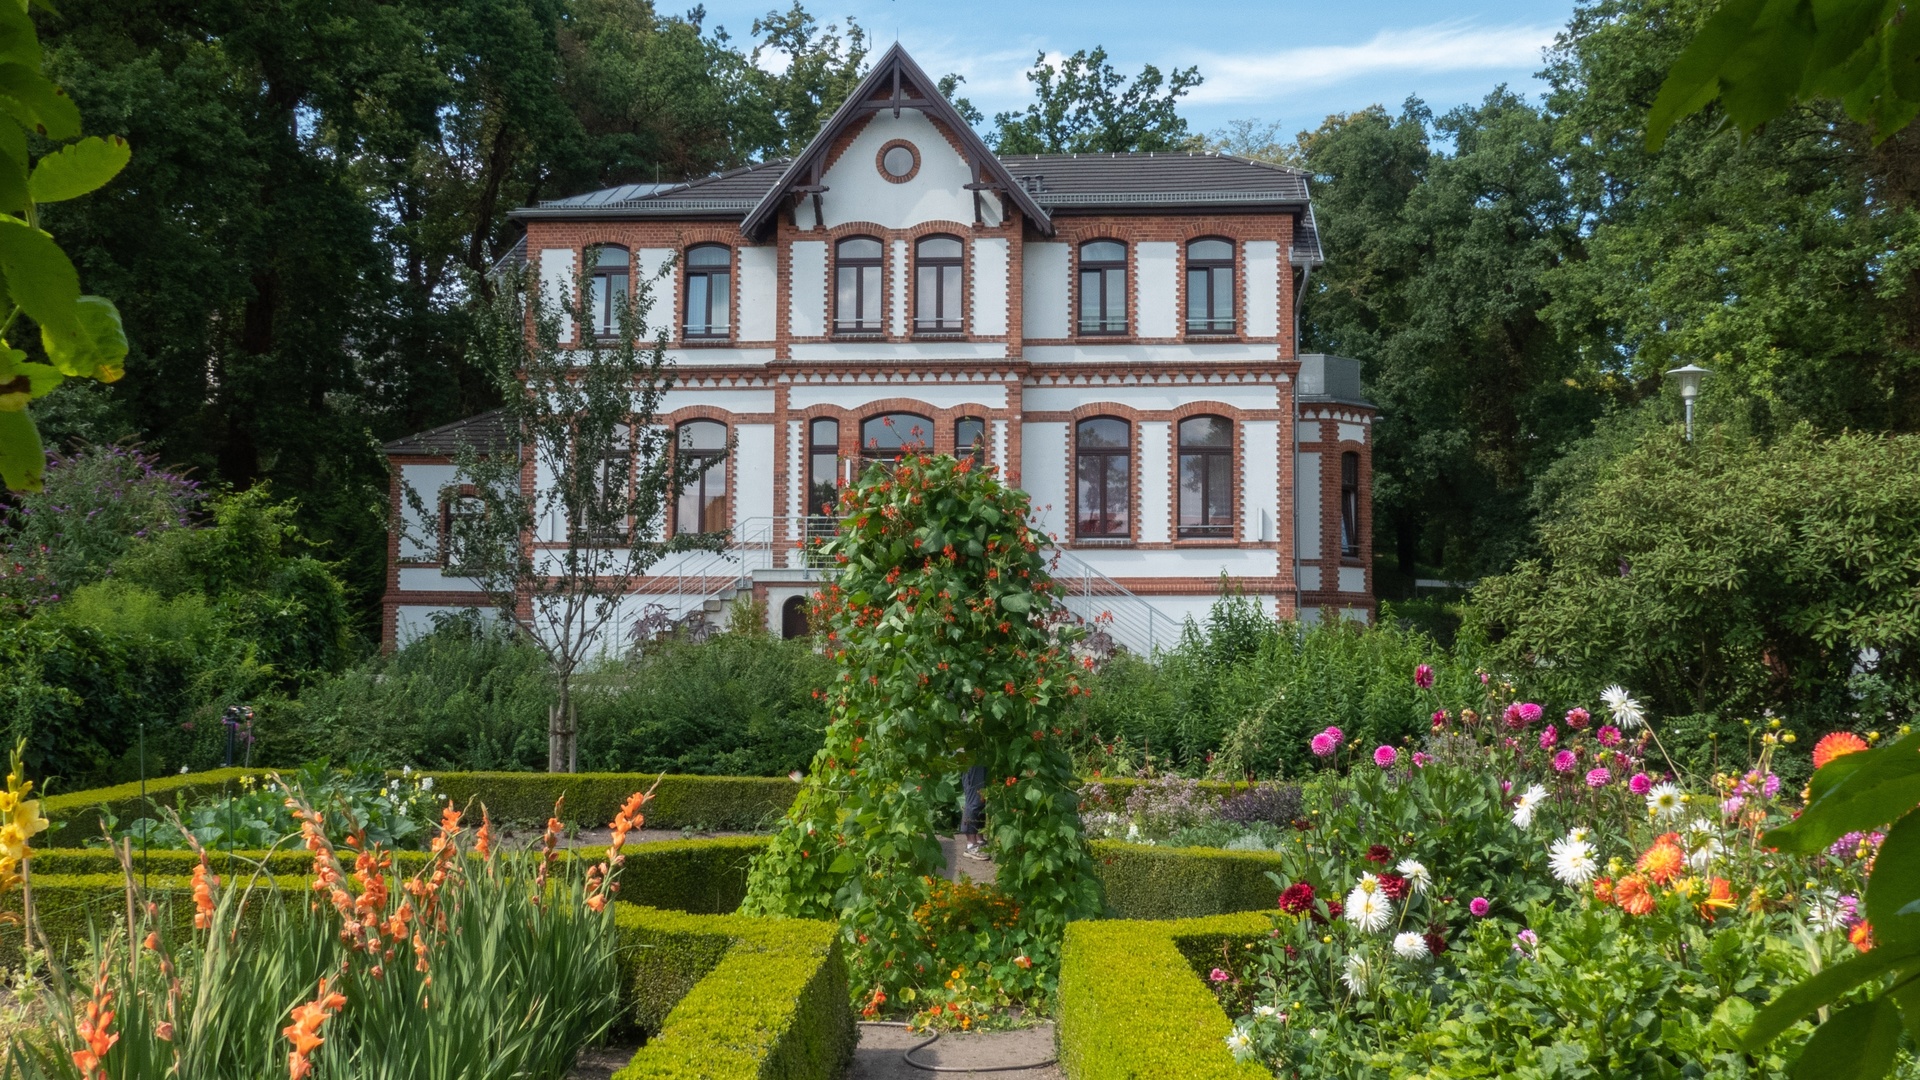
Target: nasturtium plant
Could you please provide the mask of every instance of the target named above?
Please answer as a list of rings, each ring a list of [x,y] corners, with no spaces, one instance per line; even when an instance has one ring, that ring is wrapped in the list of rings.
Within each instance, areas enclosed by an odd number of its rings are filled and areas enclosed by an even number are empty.
[[[1098,913],[1098,888],[1078,816],[1077,782],[1060,725],[1063,704],[1080,692],[1071,640],[1042,551],[1045,537],[1028,524],[1028,496],[965,459],[909,453],[893,463],[873,466],[842,498],[840,531],[821,551],[839,575],[817,595],[814,613],[836,667],[829,731],[785,823],[752,870],[745,912],[839,919],[849,942],[855,989],[868,1006],[914,1002],[919,991],[952,982],[964,959],[942,955],[946,933],[932,933],[913,913],[925,910],[945,861],[935,833],[935,807],[955,800],[963,770],[976,763],[986,769],[986,810],[999,890],[1011,901],[1018,916],[981,929],[993,947],[991,959],[971,952],[958,978],[994,980],[996,997],[1033,1002],[1051,992],[1065,922]]]
[[[119,136],[82,138],[78,106],[41,73],[42,51],[25,0],[0,0],[0,151],[0,278],[7,315],[0,323],[0,480],[14,490],[40,490],[45,464],[41,441],[28,411],[30,401],[43,397],[70,376],[113,382],[121,376],[128,347],[117,309],[105,298],[81,295],[78,275],[70,260],[40,224],[39,206],[80,197],[105,185],[126,166],[132,151]],[[23,315],[39,328],[40,358],[36,359],[7,336]],[[28,134],[65,145],[30,162]]]

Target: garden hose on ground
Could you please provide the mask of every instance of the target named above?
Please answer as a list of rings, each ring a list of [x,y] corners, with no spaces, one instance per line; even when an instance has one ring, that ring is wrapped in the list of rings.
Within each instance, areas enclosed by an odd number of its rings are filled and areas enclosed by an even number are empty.
[[[1027,1064],[990,1066],[942,1066],[915,1061],[912,1055],[938,1041],[941,1036],[941,1032],[934,1032],[931,1037],[903,1051],[903,1059],[908,1066],[921,1070],[938,1073],[976,1073],[1023,1071],[1049,1067],[1057,1062],[1057,1057],[1051,1057],[1039,1062]],[[911,1031],[911,1026],[905,1022],[887,1021],[860,1021],[864,1025],[897,1027]]]

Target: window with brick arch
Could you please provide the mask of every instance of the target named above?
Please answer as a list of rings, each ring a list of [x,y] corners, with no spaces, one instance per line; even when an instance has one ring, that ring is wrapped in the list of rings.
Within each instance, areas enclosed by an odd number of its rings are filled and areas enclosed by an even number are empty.
[[[987,423],[983,417],[967,416],[955,420],[955,445],[954,454],[956,458],[971,458],[976,466],[985,464]]]
[[[1186,295],[1188,332],[1199,334],[1226,334],[1234,331],[1234,248],[1230,241],[1217,238],[1205,238],[1192,241],[1187,245]]]
[[[883,246],[880,240],[872,237],[860,236],[839,240],[835,250],[835,332],[847,334],[877,334],[883,330]]]
[[[1075,534],[1079,539],[1122,539],[1130,536],[1131,469],[1131,426],[1127,421],[1111,417],[1097,417],[1079,421],[1075,433],[1076,511]]]
[[[839,490],[839,421],[829,418],[818,418],[808,424],[809,440],[807,502],[806,511],[809,515],[831,516],[836,512]]]
[[[729,337],[732,251],[726,245],[706,244],[690,248],[685,255],[685,310],[684,333],[688,339],[714,338],[723,339]]]
[[[1079,332],[1084,335],[1124,335],[1127,331],[1127,253],[1125,245],[1117,241],[1098,240],[1082,244],[1079,250]]]
[[[1340,520],[1341,533],[1340,538],[1341,553],[1343,557],[1358,557],[1361,553],[1361,543],[1360,534],[1359,455],[1354,452],[1344,452],[1341,457]]]
[[[728,501],[725,450],[727,442],[727,427],[716,421],[696,420],[681,424],[677,430],[676,449],[683,459],[692,463],[697,473],[679,495],[675,525],[675,533],[686,534],[719,532],[728,528]]]
[[[958,238],[950,236],[930,236],[917,241],[915,252],[915,333],[957,333],[963,331],[962,298],[963,246]]]
[[[1231,536],[1233,519],[1232,480],[1233,425],[1228,419],[1216,416],[1198,416],[1182,420],[1178,427],[1179,450],[1178,467],[1179,497],[1178,535],[1182,538],[1223,538]]]
[[[586,258],[591,267],[589,281],[589,317],[594,335],[602,339],[619,335],[621,314],[627,309],[630,290],[630,255],[626,248],[615,245],[597,245],[587,249]]]
[[[861,455],[863,463],[880,462],[891,462],[905,453],[931,449],[935,424],[928,418],[917,414],[897,412],[869,417],[861,422]]]

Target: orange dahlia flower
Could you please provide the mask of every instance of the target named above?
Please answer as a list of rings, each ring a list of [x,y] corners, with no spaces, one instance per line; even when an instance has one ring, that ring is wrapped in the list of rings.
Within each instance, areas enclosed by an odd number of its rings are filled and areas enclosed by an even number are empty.
[[[1697,906],[1703,918],[1712,921],[1716,918],[1719,910],[1733,910],[1737,905],[1729,880],[1715,876],[1711,881],[1707,898]]]
[[[1854,926],[1849,933],[1849,940],[1859,952],[1865,953],[1871,950],[1874,944],[1870,923],[1863,921]]]
[[[1638,875],[1625,875],[1616,883],[1614,891],[1616,904],[1627,914],[1635,916],[1643,916],[1654,910],[1655,900],[1648,888],[1646,879]]]
[[[1615,894],[1613,880],[1604,876],[1594,880],[1593,891],[1595,900],[1602,905],[1610,905],[1614,903]]]
[[[1817,771],[1836,758],[1867,750],[1868,746],[1867,742],[1857,734],[1842,731],[1831,733],[1821,738],[1815,745],[1812,756],[1812,762]]]
[[[1636,864],[1637,868],[1655,883],[1666,885],[1685,870],[1687,864],[1685,854],[1678,845],[1663,839],[1650,847],[1642,854]]]

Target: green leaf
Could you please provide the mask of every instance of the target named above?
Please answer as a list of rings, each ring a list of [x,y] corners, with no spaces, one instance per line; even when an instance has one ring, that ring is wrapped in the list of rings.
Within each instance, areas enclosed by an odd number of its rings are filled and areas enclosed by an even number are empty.
[[[1807,808],[1798,819],[1765,835],[1763,842],[1779,849],[1812,854],[1846,832],[1878,828],[1903,816],[1920,802],[1920,729],[1881,747],[1837,759],[1818,771],[1812,780]]]
[[[1883,945],[1899,941],[1920,939],[1920,813],[1909,813],[1894,824],[1882,844],[1867,884],[1865,897],[1866,917],[1873,927],[1875,940]]]
[[[30,18],[24,10],[15,4],[0,5],[0,63],[15,63],[38,70],[42,62],[42,55],[35,28]]]
[[[1646,141],[1649,150],[1658,150],[1674,124],[1680,119],[1702,108],[1720,93],[1720,72],[1735,52],[1750,35],[1768,0],[1731,0],[1719,8],[1671,68],[1657,95],[1648,117]]]
[[[26,411],[0,411],[0,478],[11,491],[41,491],[45,465],[45,456],[40,438],[31,418]]]
[[[117,308],[110,300],[96,296],[81,296],[75,303],[73,309],[74,327],[69,330],[54,329],[42,322],[42,344],[50,360],[66,374],[92,378],[109,383],[117,381],[123,374],[123,363],[128,350],[128,344]]]
[[[1881,946],[1824,969],[1785,991],[1766,1005],[1743,1039],[1749,1052],[1756,1052],[1809,1013],[1836,1000],[1853,989],[1902,965],[1920,963],[1920,949],[1907,941]]]
[[[1031,607],[1030,597],[1023,593],[1010,593],[997,598],[998,605],[1008,612],[1023,614],[1029,611]]]
[[[4,271],[8,290],[15,303],[46,330],[50,328],[67,335],[78,335],[80,331],[75,306],[80,297],[77,273],[69,260],[48,234],[12,217],[0,216],[0,270]]]
[[[10,102],[18,107],[9,110],[26,125],[37,129],[48,138],[62,141],[80,136],[81,131],[80,116],[77,106],[36,68],[17,63],[0,63],[0,102]]]
[[[1890,1001],[1883,997],[1852,1005],[1834,1015],[1817,1029],[1806,1045],[1791,1074],[1794,1080],[1875,1080],[1890,1072],[1899,1044],[1901,1025],[1898,1011]]]
[[[34,168],[28,186],[32,199],[39,203],[59,202],[85,195],[103,186],[122,170],[131,158],[131,148],[125,140],[116,135],[108,138],[90,137],[71,144],[41,158]]]

